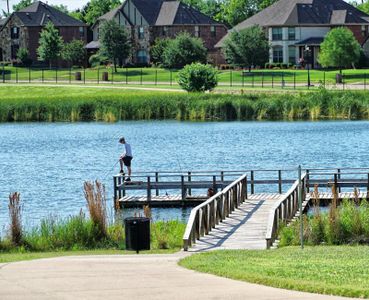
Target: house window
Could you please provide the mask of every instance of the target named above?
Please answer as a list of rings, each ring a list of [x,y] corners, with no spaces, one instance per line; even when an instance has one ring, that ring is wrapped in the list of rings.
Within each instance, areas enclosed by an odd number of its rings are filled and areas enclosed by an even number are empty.
[[[294,64],[296,64],[296,48],[294,46],[290,46],[288,49],[289,57],[289,63]]]
[[[272,28],[272,40],[282,40],[282,28],[278,27],[280,28]]]
[[[139,39],[143,39],[144,37],[144,27],[140,26],[138,29],[138,37]]]
[[[79,31],[80,37],[84,37],[84,27],[80,26],[82,27],[79,27]]]
[[[17,59],[17,53],[19,49],[19,45],[12,45],[11,48],[11,59]]]
[[[195,26],[195,36],[198,37],[200,36],[200,30],[199,26]]]
[[[276,63],[282,63],[283,61],[283,48],[280,46],[278,46],[273,48],[273,62]]]
[[[293,40],[297,39],[295,37],[295,28],[293,27],[289,27],[288,30],[288,40]]]
[[[361,32],[362,36],[366,36],[367,32],[367,26],[363,25],[361,27]]]
[[[138,50],[137,55],[137,63],[140,64],[146,64],[147,62],[147,54],[146,50]]]
[[[168,28],[165,26],[162,28],[162,35],[165,36],[167,35]]]
[[[211,26],[211,37],[216,37],[216,30],[215,26]]]
[[[18,39],[19,37],[19,27],[12,27],[11,30],[11,39]]]

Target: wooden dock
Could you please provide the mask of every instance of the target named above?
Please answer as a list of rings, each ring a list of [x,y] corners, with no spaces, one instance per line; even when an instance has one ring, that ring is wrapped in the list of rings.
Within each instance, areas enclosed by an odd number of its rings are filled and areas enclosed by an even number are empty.
[[[263,249],[270,248],[278,237],[278,229],[281,224],[286,224],[294,220],[307,210],[313,199],[317,196],[322,203],[328,203],[332,200],[334,195],[340,200],[344,199],[355,200],[369,199],[369,168],[324,168],[319,169],[299,169],[300,173],[296,169],[274,170],[249,170],[233,171],[165,172],[152,172],[142,175],[137,175],[133,182],[124,183],[124,177],[118,175],[114,177],[114,198],[121,207],[139,207],[144,205],[164,207],[173,206],[195,206],[191,212],[183,239],[183,248],[188,251],[204,251],[216,249]],[[145,195],[126,195],[130,191],[140,192],[145,191]],[[204,192],[211,188],[215,195],[208,197]],[[197,190],[198,196],[193,195],[193,190]],[[173,195],[173,189],[178,191]]]

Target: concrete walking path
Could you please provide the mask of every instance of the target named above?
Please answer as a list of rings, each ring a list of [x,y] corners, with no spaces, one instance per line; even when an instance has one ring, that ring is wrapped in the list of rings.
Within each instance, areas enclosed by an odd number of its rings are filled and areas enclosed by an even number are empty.
[[[146,299],[166,299],[170,300],[181,299],[201,300],[208,299],[259,299],[263,300],[272,299],[279,300],[318,299],[347,299],[349,298],[332,297],[273,288],[219,277],[188,270],[177,265],[178,260],[189,254],[180,252],[175,254],[162,255],[82,256],[61,257],[4,264],[0,264],[0,300],[27,299],[47,300],[56,299],[102,299],[106,300],[117,299],[128,299],[133,300]]]

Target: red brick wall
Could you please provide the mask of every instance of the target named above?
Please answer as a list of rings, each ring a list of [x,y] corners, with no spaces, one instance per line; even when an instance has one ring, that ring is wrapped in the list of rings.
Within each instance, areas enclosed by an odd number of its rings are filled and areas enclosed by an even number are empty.
[[[35,63],[37,60],[37,49],[39,46],[39,38],[42,27],[25,27],[28,32],[28,48],[31,60],[32,59]],[[87,43],[87,27],[85,27],[84,34],[81,38],[79,31],[79,27],[60,27],[59,30],[60,34],[65,42],[69,42],[73,40],[74,39],[80,39]],[[61,64],[61,61],[57,62]]]
[[[365,25],[365,30],[362,30],[362,26],[360,25],[351,25],[346,27],[351,30],[356,38],[360,44],[361,45],[366,41],[369,35],[368,32],[368,25]]]
[[[212,36],[211,31],[211,25],[199,25],[199,36],[204,42],[205,47],[210,51],[213,51],[215,45],[227,32],[227,27],[224,25],[215,25],[215,31],[216,33],[214,37]],[[167,37],[171,38],[175,38],[178,33],[185,31],[195,36],[195,25],[176,25],[174,26],[155,26],[153,29],[153,40],[159,37],[162,38]],[[163,27],[167,28],[166,34],[164,35]]]

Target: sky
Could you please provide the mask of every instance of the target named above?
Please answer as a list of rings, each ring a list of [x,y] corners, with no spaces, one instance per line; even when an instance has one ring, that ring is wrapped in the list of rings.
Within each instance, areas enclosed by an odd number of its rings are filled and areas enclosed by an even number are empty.
[[[69,10],[74,10],[74,9],[83,7],[88,1],[89,0],[47,0],[49,1],[44,0],[44,2],[48,2],[50,4],[63,4],[67,6]],[[5,10],[6,10],[6,0],[0,0],[0,11]],[[9,0],[10,2],[10,7],[15,4],[19,2],[19,0]],[[348,2],[350,1],[345,1]]]

